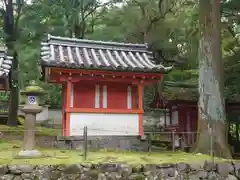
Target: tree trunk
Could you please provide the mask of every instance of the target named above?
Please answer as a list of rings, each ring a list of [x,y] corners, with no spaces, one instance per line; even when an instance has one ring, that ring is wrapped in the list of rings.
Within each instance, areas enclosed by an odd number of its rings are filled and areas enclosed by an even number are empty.
[[[227,139],[227,135],[228,129],[226,119],[224,95],[223,94],[224,87],[223,82],[223,64],[221,52],[221,39],[220,35],[221,31],[220,20],[220,0],[200,0],[200,29],[199,52],[199,108],[198,131],[198,135],[196,144],[195,151],[199,153],[208,154],[212,151],[215,155],[220,157],[227,158],[231,158],[231,154],[229,150]]]
[[[12,73],[11,71],[11,85],[10,83],[11,89],[9,103],[8,118],[7,125],[10,126],[17,126],[18,107],[19,101],[19,95],[18,78],[18,55],[15,49],[13,52]]]

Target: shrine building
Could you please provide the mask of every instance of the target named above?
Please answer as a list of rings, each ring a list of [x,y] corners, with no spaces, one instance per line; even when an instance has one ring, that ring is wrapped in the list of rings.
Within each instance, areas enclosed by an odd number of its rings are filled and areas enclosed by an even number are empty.
[[[7,90],[8,90],[9,86],[9,74],[11,70],[12,61],[12,57],[7,56],[7,48],[4,46],[0,46],[0,91]]]
[[[172,68],[154,64],[153,54],[149,52],[146,44],[135,44],[97,41],[71,38],[59,37],[48,35],[47,41],[42,43],[41,52],[41,58],[42,74],[45,81],[51,83],[62,84],[62,111],[63,117],[62,122],[63,136],[83,136],[84,125],[88,127],[88,136],[142,136],[144,132],[143,127],[143,90],[144,86],[156,83],[162,79],[164,73]]]
[[[165,132],[169,132],[174,131],[175,137],[175,147],[182,147],[180,148],[188,147],[192,147],[195,143],[197,135],[198,115],[198,102],[196,99],[190,100],[179,99],[169,100],[165,99],[158,94],[156,94],[155,100],[151,103],[150,108],[157,110],[157,109],[166,110],[162,111],[162,115],[160,115],[160,119],[163,120],[164,130]],[[240,117],[240,103],[236,101],[232,101],[226,100],[225,104],[226,112],[228,123],[229,128],[235,129],[237,130],[229,132],[229,136],[232,136],[235,141],[240,142],[238,126]],[[231,146],[231,139],[229,139],[230,144]]]

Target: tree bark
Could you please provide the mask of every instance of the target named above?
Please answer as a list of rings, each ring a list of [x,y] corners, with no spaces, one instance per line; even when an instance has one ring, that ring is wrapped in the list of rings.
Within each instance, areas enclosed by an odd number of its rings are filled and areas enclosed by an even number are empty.
[[[200,9],[199,21],[200,25],[199,56],[198,54],[199,62],[199,104],[198,135],[196,144],[195,151],[199,153],[208,154],[212,151],[216,156],[226,158],[231,158],[231,154],[228,145],[227,139],[227,135],[228,129],[226,119],[225,104],[223,92],[224,88],[223,81],[223,62],[221,52],[221,39],[220,35],[221,31],[220,18],[220,0],[201,0],[199,5]]]

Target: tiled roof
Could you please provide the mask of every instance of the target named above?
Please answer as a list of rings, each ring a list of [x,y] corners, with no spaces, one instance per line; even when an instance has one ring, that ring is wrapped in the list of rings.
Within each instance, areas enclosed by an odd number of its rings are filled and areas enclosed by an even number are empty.
[[[154,65],[152,53],[147,50],[147,45],[143,44],[134,44],[124,43],[108,42],[88,40],[78,39],[73,38],[59,37],[48,35],[48,40],[42,43],[41,52],[41,62],[43,66],[60,67],[64,68],[87,69],[98,69],[120,71],[127,71],[150,72],[163,72],[167,71],[171,69],[171,67],[165,67],[162,65]]]
[[[1,46],[0,47],[0,77],[7,76],[8,76],[9,73],[11,69],[12,61],[12,57],[7,56],[7,49],[5,47]]]

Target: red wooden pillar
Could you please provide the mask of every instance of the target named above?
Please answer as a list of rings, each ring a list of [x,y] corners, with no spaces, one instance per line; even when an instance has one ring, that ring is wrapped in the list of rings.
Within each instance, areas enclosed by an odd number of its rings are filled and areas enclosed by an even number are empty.
[[[179,142],[179,144],[181,148],[183,147],[183,143],[185,136],[184,132],[183,134],[184,130],[185,122],[184,123],[183,115],[184,113],[182,108],[180,107],[179,106],[177,110],[178,112],[178,119],[179,133],[179,139],[180,137]]]
[[[141,114],[139,114],[139,135],[142,136],[144,135],[143,124],[143,86],[142,84],[138,84],[138,103],[139,109],[141,112]]]
[[[70,134],[70,112],[68,111],[66,111],[68,109],[70,109],[71,99],[71,93],[72,83],[69,79],[67,82],[66,91],[66,108],[65,106],[66,118],[65,122],[66,120],[65,132],[65,136],[69,136]]]
[[[66,106],[65,108],[66,100],[66,86],[64,83],[62,86],[62,135],[64,136],[67,134],[65,132],[66,126],[65,111]]]

